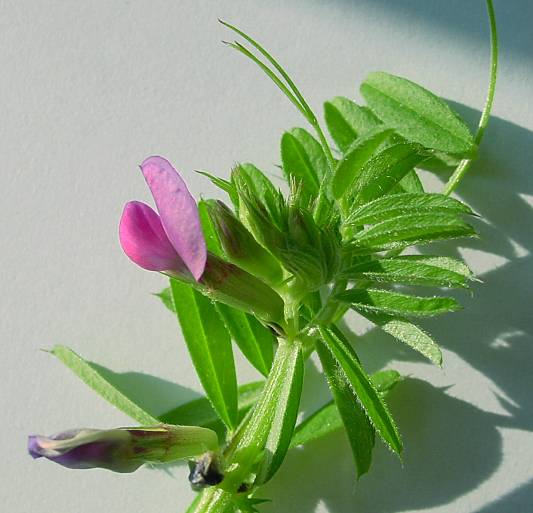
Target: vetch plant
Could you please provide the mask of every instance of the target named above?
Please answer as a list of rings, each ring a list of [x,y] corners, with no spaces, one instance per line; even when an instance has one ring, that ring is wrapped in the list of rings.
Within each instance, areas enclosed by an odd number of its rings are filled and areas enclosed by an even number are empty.
[[[132,472],[145,463],[156,464],[182,459],[189,460],[191,485],[199,492],[188,512],[254,512],[262,500],[257,491],[276,474],[288,451],[344,427],[349,439],[358,477],[369,471],[376,436],[401,458],[403,447],[399,431],[387,407],[386,395],[402,378],[391,369],[368,375],[355,350],[336,323],[351,309],[440,367],[443,358],[437,342],[416,323],[416,319],[444,314],[461,308],[456,299],[445,295],[445,289],[467,289],[474,277],[463,261],[434,254],[403,253],[410,247],[477,235],[469,220],[475,215],[467,205],[449,196],[463,178],[478,150],[493,101],[497,63],[497,39],[492,1],[487,1],[492,37],[492,69],[487,102],[475,137],[445,101],[409,80],[383,72],[371,73],[360,86],[365,106],[340,96],[324,104],[325,123],[336,148],[331,147],[315,114],[285,70],[259,43],[232,25],[221,22],[245,41],[227,43],[256,63],[304,116],[315,134],[303,128],[290,129],[281,137],[281,165],[289,194],[283,194],[261,170],[249,163],[236,164],[228,180],[202,172],[229,196],[228,204],[212,199],[195,201],[179,173],[163,156],[148,157],[140,166],[158,211],[135,200],[125,206],[119,226],[120,242],[127,256],[140,267],[166,275],[170,284],[159,295],[165,305],[175,314],[206,395],[154,418],[112,385],[95,367],[64,346],[56,346],[50,351],[98,393],[141,426],[106,430],[80,429],[48,437],[30,435],[28,449],[33,458],[43,457],[70,468],[104,468],[119,472]],[[333,399],[298,424],[299,405],[304,381],[304,362],[316,351]],[[455,169],[443,193],[426,193],[416,171],[420,169]],[[233,341],[265,380],[239,385],[233,357]],[[437,292],[423,293],[428,286]]]

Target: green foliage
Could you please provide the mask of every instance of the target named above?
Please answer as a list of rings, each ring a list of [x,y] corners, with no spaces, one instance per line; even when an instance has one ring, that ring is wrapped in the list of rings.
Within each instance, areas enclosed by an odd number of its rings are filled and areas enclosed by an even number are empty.
[[[237,394],[237,384],[230,337],[212,302],[189,285],[180,283],[175,280],[171,280],[171,290],[174,307],[192,360],[204,389],[215,410],[223,421],[230,429],[236,426],[238,417]]]
[[[354,288],[336,295],[335,298],[340,301],[349,303],[351,307],[358,311],[372,312],[403,315],[423,317],[433,316],[457,310],[461,307],[454,298],[444,297],[420,297],[386,290],[374,289],[362,289]]]
[[[215,185],[222,190],[227,193],[235,208],[238,208],[238,200],[236,192],[234,185],[229,181],[223,179],[211,174],[206,171],[197,170],[197,174],[198,173],[206,177]]]
[[[384,401],[384,396],[400,379],[398,372],[386,370],[369,378],[351,345],[333,323],[350,307],[384,331],[440,365],[443,357],[434,339],[405,317],[427,317],[457,310],[460,304],[452,297],[422,296],[378,287],[400,285],[466,289],[474,276],[463,262],[444,256],[399,255],[408,246],[476,235],[463,216],[473,214],[469,206],[441,194],[426,193],[415,168],[426,165],[448,164],[476,153],[476,145],[466,126],[443,100],[410,81],[383,73],[372,73],[360,88],[369,106],[359,105],[347,98],[337,97],[323,105],[328,130],[341,153],[335,159],[315,115],[283,67],[256,41],[236,27],[221,22],[245,40],[228,44],[257,64],[304,116],[316,133],[316,138],[301,127],[285,132],[281,140],[281,168],[290,190],[287,197],[253,164],[240,164],[233,169],[230,182],[209,178],[231,196],[238,217],[250,235],[239,238],[233,221],[222,225],[212,214],[208,242],[217,239],[225,247],[219,254],[270,283],[285,300],[285,323],[272,364],[274,336],[251,316],[217,303],[216,311],[248,360],[268,378],[260,398],[235,432],[225,451],[229,472],[224,481],[224,491],[256,488],[274,475],[289,448],[309,442],[344,426],[351,446],[358,476],[369,470],[376,432],[395,453],[402,454],[402,444],[399,432]],[[333,398],[295,429],[303,376],[303,357],[299,344],[305,345],[305,356],[317,349]],[[256,266],[262,262],[246,237],[253,237],[283,268],[283,281],[275,284],[265,275],[253,271],[234,248],[236,239]],[[320,297],[317,291],[325,285],[331,285],[331,295]],[[243,497],[245,510],[251,496]],[[165,293],[160,298],[168,304]]]
[[[227,429],[214,409],[209,399],[204,396],[187,402],[157,416],[159,420],[164,423],[182,425],[194,425],[209,428],[215,431],[218,435],[220,440],[224,440],[227,434]],[[239,386],[238,391],[238,408],[239,422],[243,419],[245,415],[256,402],[258,399],[264,386],[264,381],[258,381]]]
[[[296,128],[283,134],[281,141],[281,156],[283,165],[283,169],[288,178],[294,177],[300,181],[309,195],[314,196],[318,193],[321,182],[328,173],[328,163],[320,143],[309,134],[306,130],[300,128]]]
[[[354,141],[359,137],[381,124],[380,120],[377,117],[368,107],[358,105],[350,99],[343,97],[337,97],[330,101],[324,103],[324,113],[326,124],[331,136],[341,152],[346,153]]]
[[[259,244],[248,230],[226,205],[219,201],[203,202],[206,205],[214,237],[218,237],[218,250],[232,263],[240,267],[253,275],[262,279],[268,283],[274,285],[279,284],[282,280],[282,270],[280,265],[268,250]]]
[[[420,353],[435,364],[440,366],[442,363],[442,355],[439,347],[432,337],[425,332],[418,326],[400,316],[392,315],[382,312],[376,312],[366,309],[359,309],[358,312],[372,322],[378,326],[384,331],[400,341],[404,343]]]
[[[303,380],[303,360],[300,348],[297,346],[287,355],[282,383],[276,391],[270,414],[272,418],[264,448],[264,456],[257,473],[257,484],[262,484],[271,479],[280,466],[290,445],[297,419]]]
[[[231,337],[237,344],[244,355],[253,366],[261,373],[266,376],[270,369],[273,357],[273,346],[275,342],[275,337],[271,330],[266,327],[253,316],[231,307],[225,304],[215,302],[215,307],[226,327]],[[155,295],[161,298],[163,303],[171,312],[175,313],[170,286]]]
[[[423,161],[426,157],[422,152],[422,148],[417,145],[409,143],[398,143],[384,149],[375,155],[363,165],[359,174],[353,184],[353,189],[350,194],[355,204],[357,205],[368,202],[386,194],[390,191],[418,164]]]
[[[352,210],[349,217],[345,222],[348,225],[362,226],[368,224],[373,224],[404,215],[426,213],[472,214],[474,214],[469,207],[457,200],[441,194],[431,193],[405,193],[397,195],[388,195],[372,201]]]
[[[363,368],[354,350],[344,338],[338,329],[321,327],[319,332],[323,341],[317,341],[317,347],[323,344],[324,350],[328,350],[337,365],[337,371],[342,377],[343,382],[349,383],[358,402],[364,410],[379,435],[392,451],[400,455],[403,447],[397,427],[386,405]],[[353,402],[355,408],[357,403]]]
[[[333,196],[337,199],[341,199],[348,190],[352,194],[352,187],[354,182],[361,174],[364,166],[388,138],[392,135],[393,131],[379,126],[374,129],[367,132],[356,140],[348,149],[342,159],[338,162],[332,182],[332,190]]]
[[[212,200],[201,200],[198,204],[199,213],[202,229],[206,243],[207,249],[216,256],[223,257],[223,252],[219,236],[212,220],[209,214],[209,207],[216,201]]]
[[[237,344],[244,355],[257,370],[266,377],[269,373],[273,359],[273,351],[275,338],[271,331],[268,329],[252,316],[239,311],[218,302],[216,308],[228,330],[232,338]]]
[[[346,269],[343,274],[348,280],[365,280],[377,283],[395,283],[399,284],[455,288],[468,288],[468,281],[472,279],[471,271],[461,262],[452,258],[416,255],[394,257],[370,260],[359,262]]]
[[[313,130],[294,128],[281,135],[281,166],[287,195],[275,186],[266,174],[250,163],[236,164],[228,181],[204,171],[198,171],[224,192],[227,192],[234,210],[208,198],[197,203],[209,261],[199,281],[171,279],[170,286],[157,295],[168,309],[175,313],[195,368],[206,394],[154,418],[109,383],[96,368],[62,345],[50,351],[106,400],[142,424],[168,423],[209,427],[217,432],[223,449],[212,456],[220,467],[222,482],[199,494],[189,509],[190,513],[256,511],[256,505],[264,501],[253,496],[258,487],[274,477],[290,447],[306,444],[344,427],[359,477],[370,469],[376,433],[399,458],[404,446],[384,397],[401,379],[396,371],[381,371],[369,377],[355,350],[335,324],[350,308],[439,366],[443,360],[439,346],[430,335],[408,319],[452,312],[460,308],[458,300],[444,296],[415,295],[396,286],[466,289],[475,277],[462,261],[437,255],[400,255],[405,248],[461,237],[475,237],[475,229],[464,218],[474,215],[466,204],[447,196],[455,188],[471,161],[461,161],[444,194],[426,193],[416,169],[449,166],[460,162],[460,159],[472,159],[482,136],[472,137],[466,125],[442,99],[411,81],[384,72],[371,73],[360,87],[368,106],[337,96],[324,104],[325,124],[338,149],[334,156],[320,123],[299,89],[279,62],[256,41],[238,28],[221,21],[244,41],[227,44],[256,63],[300,112]],[[304,362],[316,350],[333,398],[296,427],[304,378]],[[238,387],[231,340],[266,380]]]
[[[303,360],[300,344],[283,342],[279,346],[268,378],[262,393],[254,407],[246,417],[226,451],[225,457],[234,463],[229,467],[225,480],[226,490],[239,490],[243,482],[253,472],[257,477],[257,483],[268,481],[277,469],[289,447],[294,430],[300,397],[303,375]]]
[[[353,457],[355,462],[358,476],[360,477],[369,470],[372,458],[372,452],[375,441],[375,433],[374,428],[355,392],[356,388],[351,382],[338,360],[336,360],[325,345],[318,343],[317,350],[323,369],[337,409],[339,413],[346,431],[352,450]],[[328,424],[332,425],[331,412],[329,412]]]
[[[439,213],[408,214],[385,220],[357,233],[352,240],[352,244],[349,250],[354,254],[371,254],[390,249],[402,249],[412,245],[428,244],[432,242],[463,237],[472,237],[476,234],[474,228],[455,215],[443,212]]]
[[[51,353],[70,369],[84,382],[107,401],[140,424],[148,426],[158,424],[159,420],[148,413],[120,391],[111,383],[89,362],[85,360],[69,348],[65,346],[57,345],[52,348]]]
[[[465,157],[471,156],[476,150],[473,138],[468,128],[443,100],[420,86],[406,79],[382,72],[375,72],[369,74],[361,86],[361,93],[371,108],[386,125],[392,127],[407,140],[418,143],[428,148]]]
[[[332,400],[321,407],[311,414],[301,423],[296,427],[291,443],[291,447],[295,447],[306,444],[335,432],[343,427],[343,421],[334,400]],[[369,377],[380,394],[385,398],[388,394],[402,379],[399,373],[394,370],[380,371]]]

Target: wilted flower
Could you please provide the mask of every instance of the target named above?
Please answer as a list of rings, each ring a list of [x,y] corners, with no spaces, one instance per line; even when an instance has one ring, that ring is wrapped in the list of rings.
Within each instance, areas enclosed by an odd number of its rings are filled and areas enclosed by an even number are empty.
[[[119,234],[122,247],[129,258],[143,268],[156,271],[171,271],[179,275],[191,274],[198,281],[204,270],[207,256],[206,245],[202,231],[196,202],[179,174],[165,158],[153,156],[146,159],[140,167],[153,196],[159,214],[146,204],[135,201],[126,204],[120,221]]]
[[[34,458],[44,457],[66,467],[74,469],[103,468],[122,473],[132,472],[145,463],[163,463],[194,456],[218,449],[218,441],[216,433],[210,429],[193,426],[162,425],[153,427],[121,428],[107,430],[81,429],[67,431],[48,437],[32,435],[28,439],[28,452]]]

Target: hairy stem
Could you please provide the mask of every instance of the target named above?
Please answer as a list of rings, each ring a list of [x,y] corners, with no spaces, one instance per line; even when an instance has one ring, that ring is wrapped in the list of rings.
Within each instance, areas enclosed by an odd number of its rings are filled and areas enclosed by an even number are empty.
[[[489,120],[494,98],[497,75],[498,59],[498,40],[495,14],[492,0],[486,0],[491,36],[491,53],[490,78],[487,96],[485,104],[474,140],[478,147],[483,138]],[[450,178],[444,189],[444,194],[449,195],[455,190],[472,164],[472,159],[464,159],[459,164]]]
[[[205,489],[197,504],[192,504],[189,513],[226,513],[233,510],[234,500],[242,491],[243,487],[247,487],[245,494],[251,493],[254,489],[248,483],[261,458],[271,427],[275,409],[279,401],[280,391],[288,380],[292,380],[292,371],[291,363],[301,349],[298,341],[281,340],[268,378],[260,398],[251,412],[243,420],[224,452],[225,466],[225,473],[224,480],[218,485]]]

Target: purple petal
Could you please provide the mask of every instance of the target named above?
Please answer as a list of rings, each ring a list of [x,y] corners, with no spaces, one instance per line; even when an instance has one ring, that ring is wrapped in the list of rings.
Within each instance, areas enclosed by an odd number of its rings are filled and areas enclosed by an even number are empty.
[[[40,445],[38,441],[38,436],[34,435],[30,435],[29,437],[28,435],[28,451],[29,453],[34,459],[42,457],[42,455],[40,449]]]
[[[105,468],[117,472],[132,472],[143,464],[143,460],[135,460],[130,457],[129,442],[129,435],[117,434],[118,429],[114,431],[86,430],[77,430],[50,437],[32,435],[28,437],[28,451],[33,458],[44,457],[49,460],[71,469]],[[97,440],[98,436],[102,436],[102,440]],[[91,435],[97,432],[97,437]]]
[[[153,156],[146,159],[141,165],[141,169],[153,196],[160,215],[163,227],[171,243],[193,276],[197,280],[202,276],[205,266],[207,253],[205,241],[201,227],[198,210],[195,200],[190,193],[181,177],[167,160],[158,156]]]
[[[182,261],[169,240],[163,228],[160,218],[152,208],[141,202],[132,201],[126,204],[120,221],[119,232],[120,243],[127,256],[138,265],[148,270],[160,271],[169,270],[179,270],[184,268]]]

